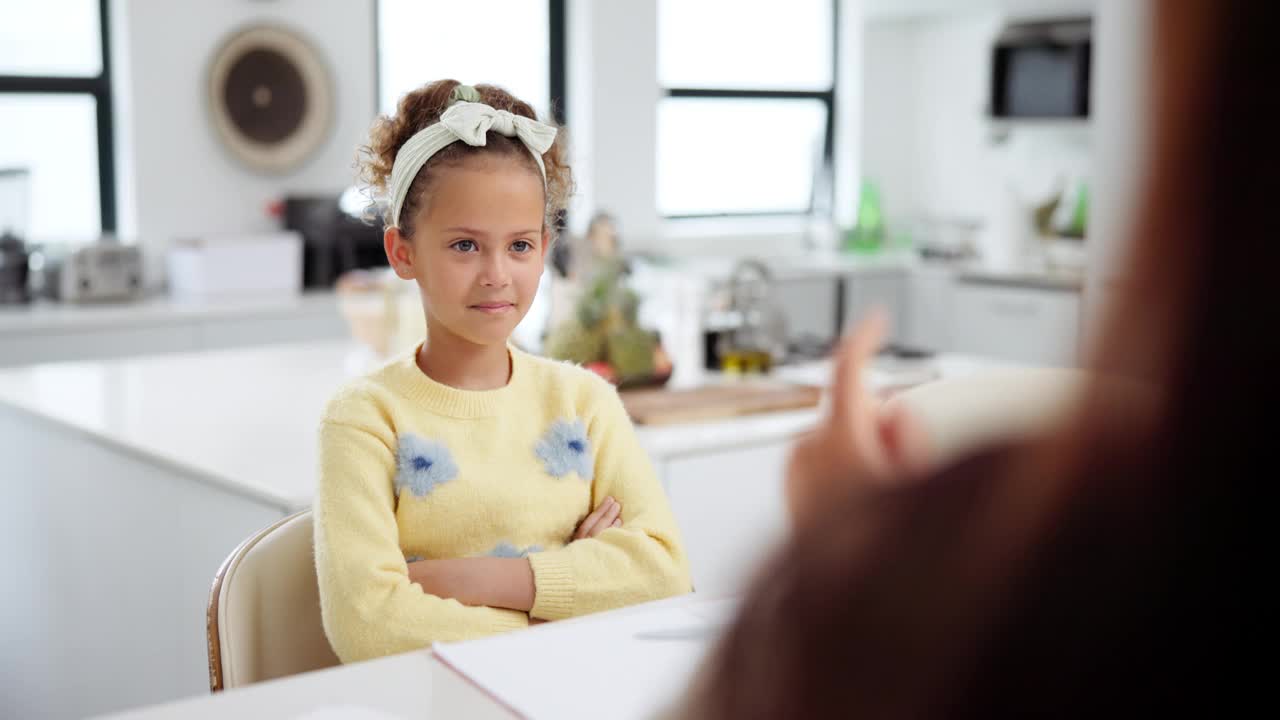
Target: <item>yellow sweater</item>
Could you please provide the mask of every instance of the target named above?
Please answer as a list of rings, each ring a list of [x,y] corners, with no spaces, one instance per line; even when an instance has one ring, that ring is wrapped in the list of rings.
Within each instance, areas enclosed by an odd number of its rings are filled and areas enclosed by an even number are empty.
[[[688,592],[691,588],[687,561],[667,499],[613,387],[583,368],[531,356],[512,348],[512,376],[506,387],[490,391],[464,391],[437,383],[420,371],[411,352],[341,390],[330,402],[320,428],[320,476],[314,508],[315,556],[325,632],[339,659],[349,662],[423,648],[436,641],[456,641],[526,627],[530,617],[555,620]],[[528,556],[535,580],[535,601],[531,612],[465,605],[428,594],[407,579],[408,560],[484,556]],[[579,522],[608,495],[621,502],[623,525],[588,539],[568,542]]]

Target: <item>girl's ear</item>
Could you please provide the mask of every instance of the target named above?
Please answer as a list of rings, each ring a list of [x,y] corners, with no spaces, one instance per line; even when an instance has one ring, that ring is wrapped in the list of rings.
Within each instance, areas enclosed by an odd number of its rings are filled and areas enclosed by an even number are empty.
[[[542,231],[542,240],[540,250],[541,254],[545,260],[551,241],[552,236],[550,231],[545,222]]]
[[[414,257],[412,241],[402,235],[398,227],[389,227],[384,230],[384,250],[389,263],[399,278],[406,279],[414,279]]]

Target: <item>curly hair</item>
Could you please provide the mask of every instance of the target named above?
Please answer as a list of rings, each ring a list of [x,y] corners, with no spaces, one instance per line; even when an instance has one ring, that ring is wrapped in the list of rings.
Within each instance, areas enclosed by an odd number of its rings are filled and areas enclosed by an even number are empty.
[[[457,80],[447,79],[433,82],[408,93],[400,99],[395,114],[379,116],[370,128],[369,143],[358,148],[356,163],[358,178],[374,199],[385,198],[396,154],[414,134],[436,122],[450,104],[453,89],[461,84]],[[386,226],[396,225],[407,238],[413,235],[413,220],[441,175],[440,168],[460,166],[467,158],[479,155],[512,157],[541,178],[539,170],[529,151],[519,140],[490,131],[485,146],[475,147],[456,141],[434,155],[419,171],[409,189],[399,218],[390,217],[390,203],[376,203],[371,209],[375,216],[379,215]],[[551,230],[554,239],[555,219],[566,207],[573,190],[572,172],[567,160],[567,151],[563,128],[559,128],[555,141],[543,156],[546,173],[546,188],[544,225]],[[495,108],[532,119],[538,119],[531,106],[498,86],[481,84],[475,86],[482,102]]]

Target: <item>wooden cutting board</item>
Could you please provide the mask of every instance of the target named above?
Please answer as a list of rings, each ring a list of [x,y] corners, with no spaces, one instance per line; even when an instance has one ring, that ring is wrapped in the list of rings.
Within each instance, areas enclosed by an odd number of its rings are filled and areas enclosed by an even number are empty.
[[[773,381],[757,380],[685,390],[654,389],[625,391],[620,393],[624,406],[634,422],[643,425],[661,425],[712,420],[766,412],[801,409],[817,406],[822,391],[819,387]]]

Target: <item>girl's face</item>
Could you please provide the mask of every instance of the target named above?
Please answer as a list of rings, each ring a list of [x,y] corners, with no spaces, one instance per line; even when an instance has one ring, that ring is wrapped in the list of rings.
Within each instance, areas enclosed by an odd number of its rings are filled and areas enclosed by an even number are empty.
[[[462,166],[446,168],[417,214],[414,238],[404,238],[396,228],[388,228],[384,241],[389,259],[400,277],[417,281],[424,300],[429,333],[445,332],[475,345],[504,344],[531,306],[543,271],[549,235],[544,229],[544,191],[541,177],[513,159],[482,157],[469,158]]]

